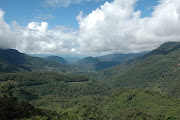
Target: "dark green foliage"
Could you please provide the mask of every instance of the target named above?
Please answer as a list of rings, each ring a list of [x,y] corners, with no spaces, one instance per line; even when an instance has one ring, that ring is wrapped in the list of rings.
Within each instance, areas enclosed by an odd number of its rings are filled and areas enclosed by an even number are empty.
[[[97,82],[88,78],[84,76],[74,76],[60,74],[53,72],[39,72],[34,73],[29,72],[25,73],[18,73],[0,74],[0,79],[1,83],[8,87],[8,88],[13,89],[16,96],[21,99],[33,102],[33,104],[42,107],[47,106],[47,108],[54,105],[54,109],[66,108],[78,105],[82,101],[78,98],[82,98],[85,96],[93,98],[99,97],[99,101],[106,95],[108,94],[110,89],[107,85]]]
[[[101,110],[107,115],[108,119],[112,119],[133,120],[135,119],[140,120],[164,120],[168,118],[180,119],[180,101],[175,99],[169,98],[155,91],[154,91],[147,89],[141,89],[131,90],[123,88],[121,88],[105,99],[100,105]]]
[[[78,97],[78,99],[74,99],[74,103],[80,99],[80,103],[75,107],[70,106],[70,108],[62,112],[62,111],[57,114],[56,112],[47,111],[35,108],[27,102],[20,102],[17,98],[13,97],[12,92],[4,92],[8,89],[2,90],[1,88],[0,111],[0,116],[2,120],[11,120],[15,119],[28,120],[40,120],[38,119],[45,120],[65,120],[69,119],[78,120],[84,119],[91,120],[91,119],[96,120],[108,120],[110,119],[115,120],[115,119],[130,120],[176,120],[180,119],[180,101],[176,99],[169,98],[155,91],[147,89],[139,89],[133,90],[122,88],[110,95],[103,100],[104,101],[99,102],[99,97],[97,96],[96,98],[84,96],[85,97]]]
[[[40,58],[34,58],[25,55],[24,62],[20,61],[15,63],[5,54],[8,59],[0,59],[0,71],[5,72],[7,71],[12,72],[22,71],[17,73],[0,73],[0,84],[10,89],[16,97],[13,97],[12,92],[6,93],[1,92],[0,97],[0,116],[2,120],[15,119],[15,118],[25,120],[62,120],[66,119],[81,120],[119,120],[176,120],[180,119],[180,102],[178,98],[180,97],[180,80],[179,82],[180,74],[180,43],[170,42],[172,43],[165,43],[157,49],[144,56],[130,62],[126,61],[119,65],[99,72],[81,72],[77,71],[70,74],[61,74],[54,72],[46,72],[49,71],[58,71],[67,72],[69,67],[67,69],[57,63],[46,61]],[[97,71],[115,65],[114,61],[101,61],[96,58],[89,57],[89,58],[83,60],[81,64],[78,64],[85,70],[95,70]],[[47,111],[41,109],[55,110],[56,112]],[[96,78],[101,81],[101,82],[91,79]],[[37,71],[35,72],[21,72],[23,71]],[[19,101],[18,99],[28,101],[26,102]],[[20,114],[22,110],[27,112]],[[31,104],[37,107],[42,109],[35,108]],[[25,54],[18,53],[21,54],[19,58]],[[36,72],[38,71],[47,71],[45,72]],[[108,84],[101,83],[103,81]],[[112,89],[108,86],[111,85]]]
[[[6,61],[11,64],[24,64],[25,62],[25,55],[21,53],[14,49],[9,49],[3,50],[5,49],[0,49],[0,58],[2,58]]]
[[[6,61],[0,58],[0,71],[1,73],[5,73],[9,72],[7,73],[16,72],[20,70],[14,65],[10,64]]]
[[[180,60],[180,55],[179,57],[180,51],[180,43],[172,42],[174,43],[167,43],[162,45],[157,49],[151,52],[146,55],[139,58],[128,64],[121,64],[111,69],[106,70],[102,71],[98,74],[99,79],[104,78],[101,80],[106,80],[107,83],[112,85],[112,89],[116,89],[120,87],[127,87],[132,89],[137,88],[151,88],[167,94],[170,96],[179,98],[180,96],[180,82],[179,80],[180,76],[179,71],[180,73],[180,64],[179,66]]]
[[[35,108],[30,104],[27,102],[20,101],[15,97],[13,96],[12,92],[7,89],[1,87],[0,90],[0,119],[3,120],[11,120],[18,119],[26,117],[28,117],[36,115],[43,115],[43,114],[42,110]]]

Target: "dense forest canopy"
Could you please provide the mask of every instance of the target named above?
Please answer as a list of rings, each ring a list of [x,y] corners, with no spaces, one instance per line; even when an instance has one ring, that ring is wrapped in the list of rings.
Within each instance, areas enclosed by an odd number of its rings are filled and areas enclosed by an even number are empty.
[[[179,87],[180,83],[179,77],[180,51],[180,43],[176,42],[169,43],[165,43],[158,48],[144,55],[140,54],[137,56],[133,54],[123,55],[121,60],[119,54],[98,57],[87,57],[73,64],[62,64],[52,61],[47,61],[41,58],[28,56],[15,50],[0,50],[0,115],[0,119],[5,120],[12,120],[16,119],[20,120],[60,120],[71,119],[75,120],[88,119],[106,120],[113,119],[111,120],[121,119],[128,120],[132,119],[155,120],[176,120],[180,119],[180,91]],[[22,115],[22,111],[26,111]]]

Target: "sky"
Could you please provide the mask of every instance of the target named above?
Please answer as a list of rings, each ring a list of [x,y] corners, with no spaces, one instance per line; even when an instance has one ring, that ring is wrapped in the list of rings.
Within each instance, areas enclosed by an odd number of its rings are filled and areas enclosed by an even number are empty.
[[[0,0],[0,47],[5,49],[10,48],[16,49],[23,53],[32,54],[98,54],[121,53],[134,53],[152,50],[165,42],[172,41],[180,41],[180,0]]]

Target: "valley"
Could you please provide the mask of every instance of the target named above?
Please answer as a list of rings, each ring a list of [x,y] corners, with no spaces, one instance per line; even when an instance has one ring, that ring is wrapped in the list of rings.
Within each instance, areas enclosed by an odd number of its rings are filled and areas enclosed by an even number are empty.
[[[16,119],[27,120],[50,120],[48,119],[57,120],[73,119],[81,120],[85,119],[104,120],[114,120],[118,119],[127,120],[176,120],[180,119],[180,83],[179,76],[180,69],[179,65],[180,61],[180,42],[169,42],[163,44],[156,49],[147,53],[131,54],[117,54],[98,57],[89,57],[81,59],[73,64],[69,64],[65,59],[56,56],[52,56],[44,58],[35,57],[31,57],[16,50],[12,49],[0,49],[0,88],[1,86],[0,95],[0,119],[5,120],[12,120]],[[20,115],[22,108],[27,110],[27,114]],[[8,105],[14,109],[12,112],[8,106]],[[8,114],[9,112],[14,114]]]

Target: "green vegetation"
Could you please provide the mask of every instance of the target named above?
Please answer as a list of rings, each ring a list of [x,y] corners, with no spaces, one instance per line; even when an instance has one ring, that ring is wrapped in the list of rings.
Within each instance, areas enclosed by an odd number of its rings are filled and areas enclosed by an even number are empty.
[[[165,95],[160,94],[159,92],[146,89],[138,89],[132,90],[124,88],[119,89],[103,99],[99,100],[99,96],[92,98],[90,96],[78,97],[80,103],[77,104],[77,98],[75,101],[69,100],[70,101],[77,106],[70,105],[69,107],[56,109],[57,112],[53,112],[55,106],[51,107],[49,105],[54,103],[52,101],[57,98],[50,99],[53,100],[49,103],[46,101],[40,103],[47,103],[48,107],[44,105],[47,110],[36,108],[27,102],[20,101],[15,97],[13,97],[12,92],[6,89],[1,88],[0,105],[0,119],[5,120],[21,119],[22,120],[61,120],[71,119],[76,120],[86,119],[103,120],[113,120],[117,119],[130,120],[169,120],[176,120],[180,119],[180,101],[174,98],[170,98]]]
[[[74,69],[70,66],[66,65],[62,65],[56,62],[47,61],[41,58],[36,57],[32,57],[28,56],[25,54],[21,53],[16,50],[12,49],[8,49],[6,50],[0,49],[0,73],[5,72],[5,73],[9,72],[9,73],[13,72],[17,72],[34,71],[54,71],[64,73],[68,73],[73,71]]]
[[[120,65],[110,69],[104,70],[99,72],[98,77],[100,79],[103,81],[103,79],[106,83],[110,84],[113,89],[116,89],[120,87],[127,87],[132,89],[139,88],[150,88],[161,92],[169,95],[170,96],[179,98],[180,96],[180,82],[179,80],[180,76],[179,71],[180,73],[180,64],[179,66],[180,60],[180,55],[179,57],[180,51],[180,43],[172,42],[174,43],[168,43],[164,44],[157,49],[139,58],[128,64],[120,64]]]
[[[19,119],[27,117],[35,116],[38,115],[45,116],[49,119],[59,114],[57,114],[57,113],[45,110],[42,110],[38,108],[36,108],[30,104],[28,103],[30,102],[19,101],[18,98],[14,97],[12,91],[11,91],[6,88],[0,87],[0,119],[3,120],[10,120]]]
[[[118,90],[117,90],[103,101],[100,106],[101,106],[102,111],[106,114],[108,119],[113,119],[132,120],[136,119],[139,120],[167,120],[171,118],[175,119],[173,120],[180,119],[180,101],[176,99],[169,98],[166,96],[159,93],[155,91],[152,91],[148,89],[139,89],[131,90],[123,88],[122,88]]]
[[[69,107],[75,106],[79,104],[84,100],[82,99],[89,99],[91,100],[96,99],[100,101],[103,97],[109,93],[109,87],[104,84],[91,80],[84,76],[72,76],[60,74],[53,72],[42,72],[38,73],[38,72],[34,73],[28,72],[26,73],[13,73],[5,74],[5,73],[0,75],[0,79],[1,83],[10,89],[12,89],[17,97],[23,100],[29,101],[34,104],[34,105],[39,107],[48,108],[50,107],[54,109],[65,109]]]
[[[97,58],[88,57],[76,63],[77,67],[84,71],[79,71],[76,69],[66,65],[60,65],[59,63],[47,61],[40,58],[30,57],[15,50],[0,50],[0,119],[5,120],[15,120],[13,119],[22,120],[180,120],[180,80],[179,82],[180,74],[180,43],[173,42],[169,43],[165,43],[157,49],[139,58],[132,60],[131,56],[124,60],[121,64],[114,66],[116,61],[104,61]],[[112,56],[115,59],[120,59],[121,57],[109,55],[101,59],[111,59]]]

